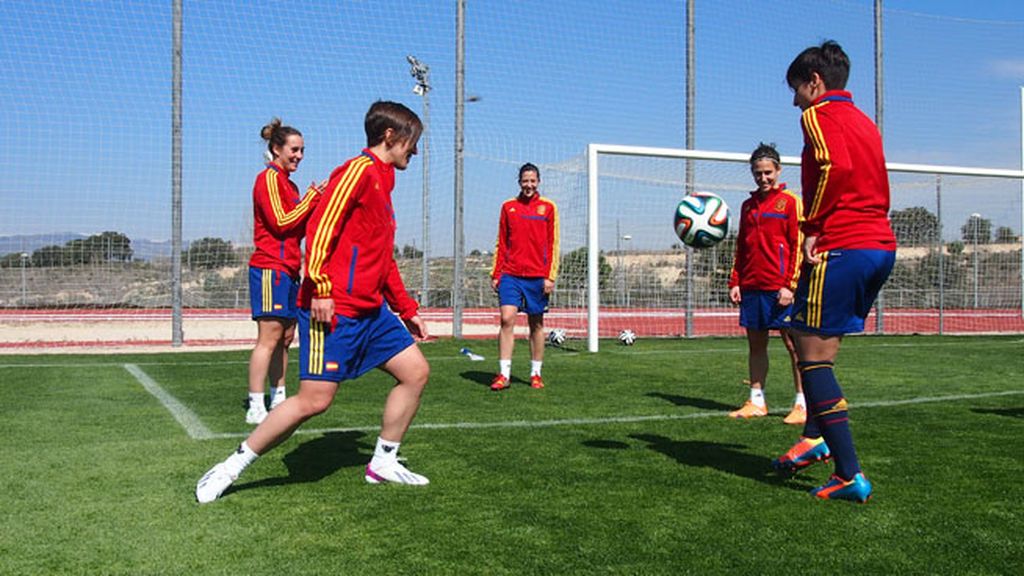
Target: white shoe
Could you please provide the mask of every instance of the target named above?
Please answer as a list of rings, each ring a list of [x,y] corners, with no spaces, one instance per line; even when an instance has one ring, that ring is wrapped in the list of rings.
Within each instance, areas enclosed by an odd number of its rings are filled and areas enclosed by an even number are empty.
[[[261,406],[254,406],[249,408],[246,414],[246,423],[257,425],[263,422],[263,421],[267,416],[267,410]]]
[[[429,480],[424,476],[412,472],[396,461],[389,464],[375,468],[371,468],[371,464],[367,464],[364,478],[367,483],[378,484],[389,482],[410,485],[425,485],[429,484]]]
[[[196,500],[201,504],[209,503],[215,500],[233,483],[236,478],[229,473],[223,463],[218,463],[205,474],[197,483],[195,494]]]

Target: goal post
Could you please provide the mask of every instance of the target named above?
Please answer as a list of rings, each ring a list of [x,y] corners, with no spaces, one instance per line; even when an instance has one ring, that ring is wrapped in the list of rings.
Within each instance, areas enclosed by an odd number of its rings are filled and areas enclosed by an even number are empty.
[[[949,333],[966,331],[1019,332],[1024,326],[1024,271],[1023,256],[1015,264],[1009,256],[1020,250],[1024,224],[1024,170],[1015,170],[887,162],[892,190],[891,216],[898,214],[901,227],[905,216],[922,214],[933,230],[899,228],[898,235],[908,239],[901,262],[905,264],[887,285],[887,307],[902,310],[890,327],[874,317],[871,328],[884,333],[930,332]],[[737,211],[753,186],[747,165],[750,153],[679,149],[591,143],[587,149],[586,263],[587,267],[586,312],[587,351],[597,352],[600,337],[612,335],[602,324],[602,247],[601,220],[610,216],[632,220],[634,227],[669,230],[666,213],[685,195],[685,162],[699,163],[694,190],[711,190],[725,197],[731,208],[730,239],[737,233]],[[643,317],[681,318],[678,329],[647,332],[631,327],[640,335],[723,335],[735,332],[736,313],[719,299],[693,305],[691,281],[685,284],[686,298],[678,298],[678,291],[668,297],[678,300],[660,309],[642,310],[644,304],[629,306],[631,281],[625,279],[614,290],[625,290],[626,307],[619,310],[634,322],[644,322]],[[631,181],[630,198],[611,207],[602,206],[602,185],[613,179]],[[716,263],[700,269],[703,287],[721,289],[722,273],[732,256],[731,251],[716,255]],[[615,158],[633,158],[640,164],[608,174],[605,165]],[[614,251],[618,264],[611,267],[618,278],[628,275],[617,236]],[[704,326],[697,334],[691,334],[689,322],[698,307]],[[704,256],[689,249],[676,260],[684,262]],[[800,157],[782,156],[783,166],[800,166]],[[679,161],[652,167],[643,163],[661,159]],[[1015,308],[1016,322],[1005,319],[1006,312]],[[658,196],[655,205],[645,205],[645,196]],[[658,186],[657,192],[645,193],[644,186]],[[791,182],[800,180],[789,171],[785,175]],[[1015,193],[1014,180],[1020,183],[1022,192]],[[981,215],[972,206],[986,206]]]

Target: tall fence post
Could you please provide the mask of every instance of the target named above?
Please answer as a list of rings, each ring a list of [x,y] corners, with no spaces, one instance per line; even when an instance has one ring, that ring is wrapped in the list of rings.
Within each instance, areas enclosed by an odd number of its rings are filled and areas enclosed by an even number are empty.
[[[172,31],[173,40],[172,55],[172,162],[171,179],[172,197],[171,201],[172,273],[171,301],[172,307],[172,347],[179,347],[183,345],[182,294],[182,133],[182,25],[183,18],[182,0],[173,0]]]

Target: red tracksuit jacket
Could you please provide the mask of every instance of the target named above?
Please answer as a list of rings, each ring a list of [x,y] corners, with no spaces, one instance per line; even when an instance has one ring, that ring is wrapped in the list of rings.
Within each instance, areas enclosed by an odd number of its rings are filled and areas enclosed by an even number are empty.
[[[305,225],[308,217],[317,204],[320,195],[316,189],[311,187],[300,201],[298,187],[289,179],[289,173],[275,163],[270,163],[256,178],[253,189],[254,225],[253,237],[255,248],[249,262],[251,267],[279,270],[294,278],[298,278],[301,261],[300,243],[305,233]]]
[[[776,291],[783,287],[795,290],[802,260],[802,235],[800,231],[800,221],[803,210],[802,202],[797,195],[780,184],[762,196],[758,191],[752,192],[750,197],[743,202],[740,213],[739,228],[733,265],[728,286],[747,290]]]
[[[806,236],[818,236],[817,251],[840,248],[896,250],[896,241],[889,222],[890,192],[880,133],[872,121],[854,106],[850,92],[832,89],[820,97],[800,116],[805,145],[802,155],[802,195],[805,208],[805,219],[802,229]]]
[[[537,194],[527,198],[521,194],[515,198],[505,201],[501,208],[496,246],[491,271],[492,278],[500,278],[501,274],[530,278],[543,278],[555,281],[559,270],[560,239],[558,211],[554,202]]]
[[[336,314],[352,318],[362,317],[378,310],[384,300],[405,320],[417,315],[418,303],[408,296],[393,257],[396,222],[391,197],[395,179],[395,169],[364,149],[361,155],[348,161],[332,172],[323,198],[307,224],[306,275],[299,291],[299,306],[309,308],[313,298],[333,298]]]

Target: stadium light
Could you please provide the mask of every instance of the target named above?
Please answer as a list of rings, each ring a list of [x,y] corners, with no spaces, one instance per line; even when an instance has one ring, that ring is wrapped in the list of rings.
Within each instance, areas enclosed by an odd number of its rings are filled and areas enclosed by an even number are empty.
[[[21,292],[22,306],[26,308],[27,294],[26,271],[26,264],[30,256],[27,252],[23,252],[20,254],[21,264]]]
[[[979,213],[971,213],[971,219],[973,222],[974,228],[972,236],[973,244],[973,261],[974,308],[977,309],[979,305],[979,284],[978,265],[979,261],[978,256],[978,240],[981,216]]]
[[[628,309],[631,304],[630,291],[627,283],[624,279],[625,305]],[[632,240],[632,236],[628,234],[625,234],[621,236],[622,241],[628,242]],[[625,270],[623,270],[623,277],[625,280]]]
[[[429,66],[422,62],[412,55],[408,55],[407,60],[411,66],[410,74],[417,82],[411,91],[423,99],[423,130],[421,151],[423,180],[422,188],[422,262],[421,267],[422,279],[420,299],[420,305],[425,308],[429,305],[429,256],[430,246],[429,223],[429,99],[428,93],[431,89],[429,75]]]
[[[617,218],[616,223],[616,250],[619,285],[618,292],[618,300],[620,307],[625,299],[625,306],[629,305],[628,291],[626,285],[626,280],[621,243],[623,241],[630,241],[633,237],[628,234],[621,234],[620,229],[620,222]]]

